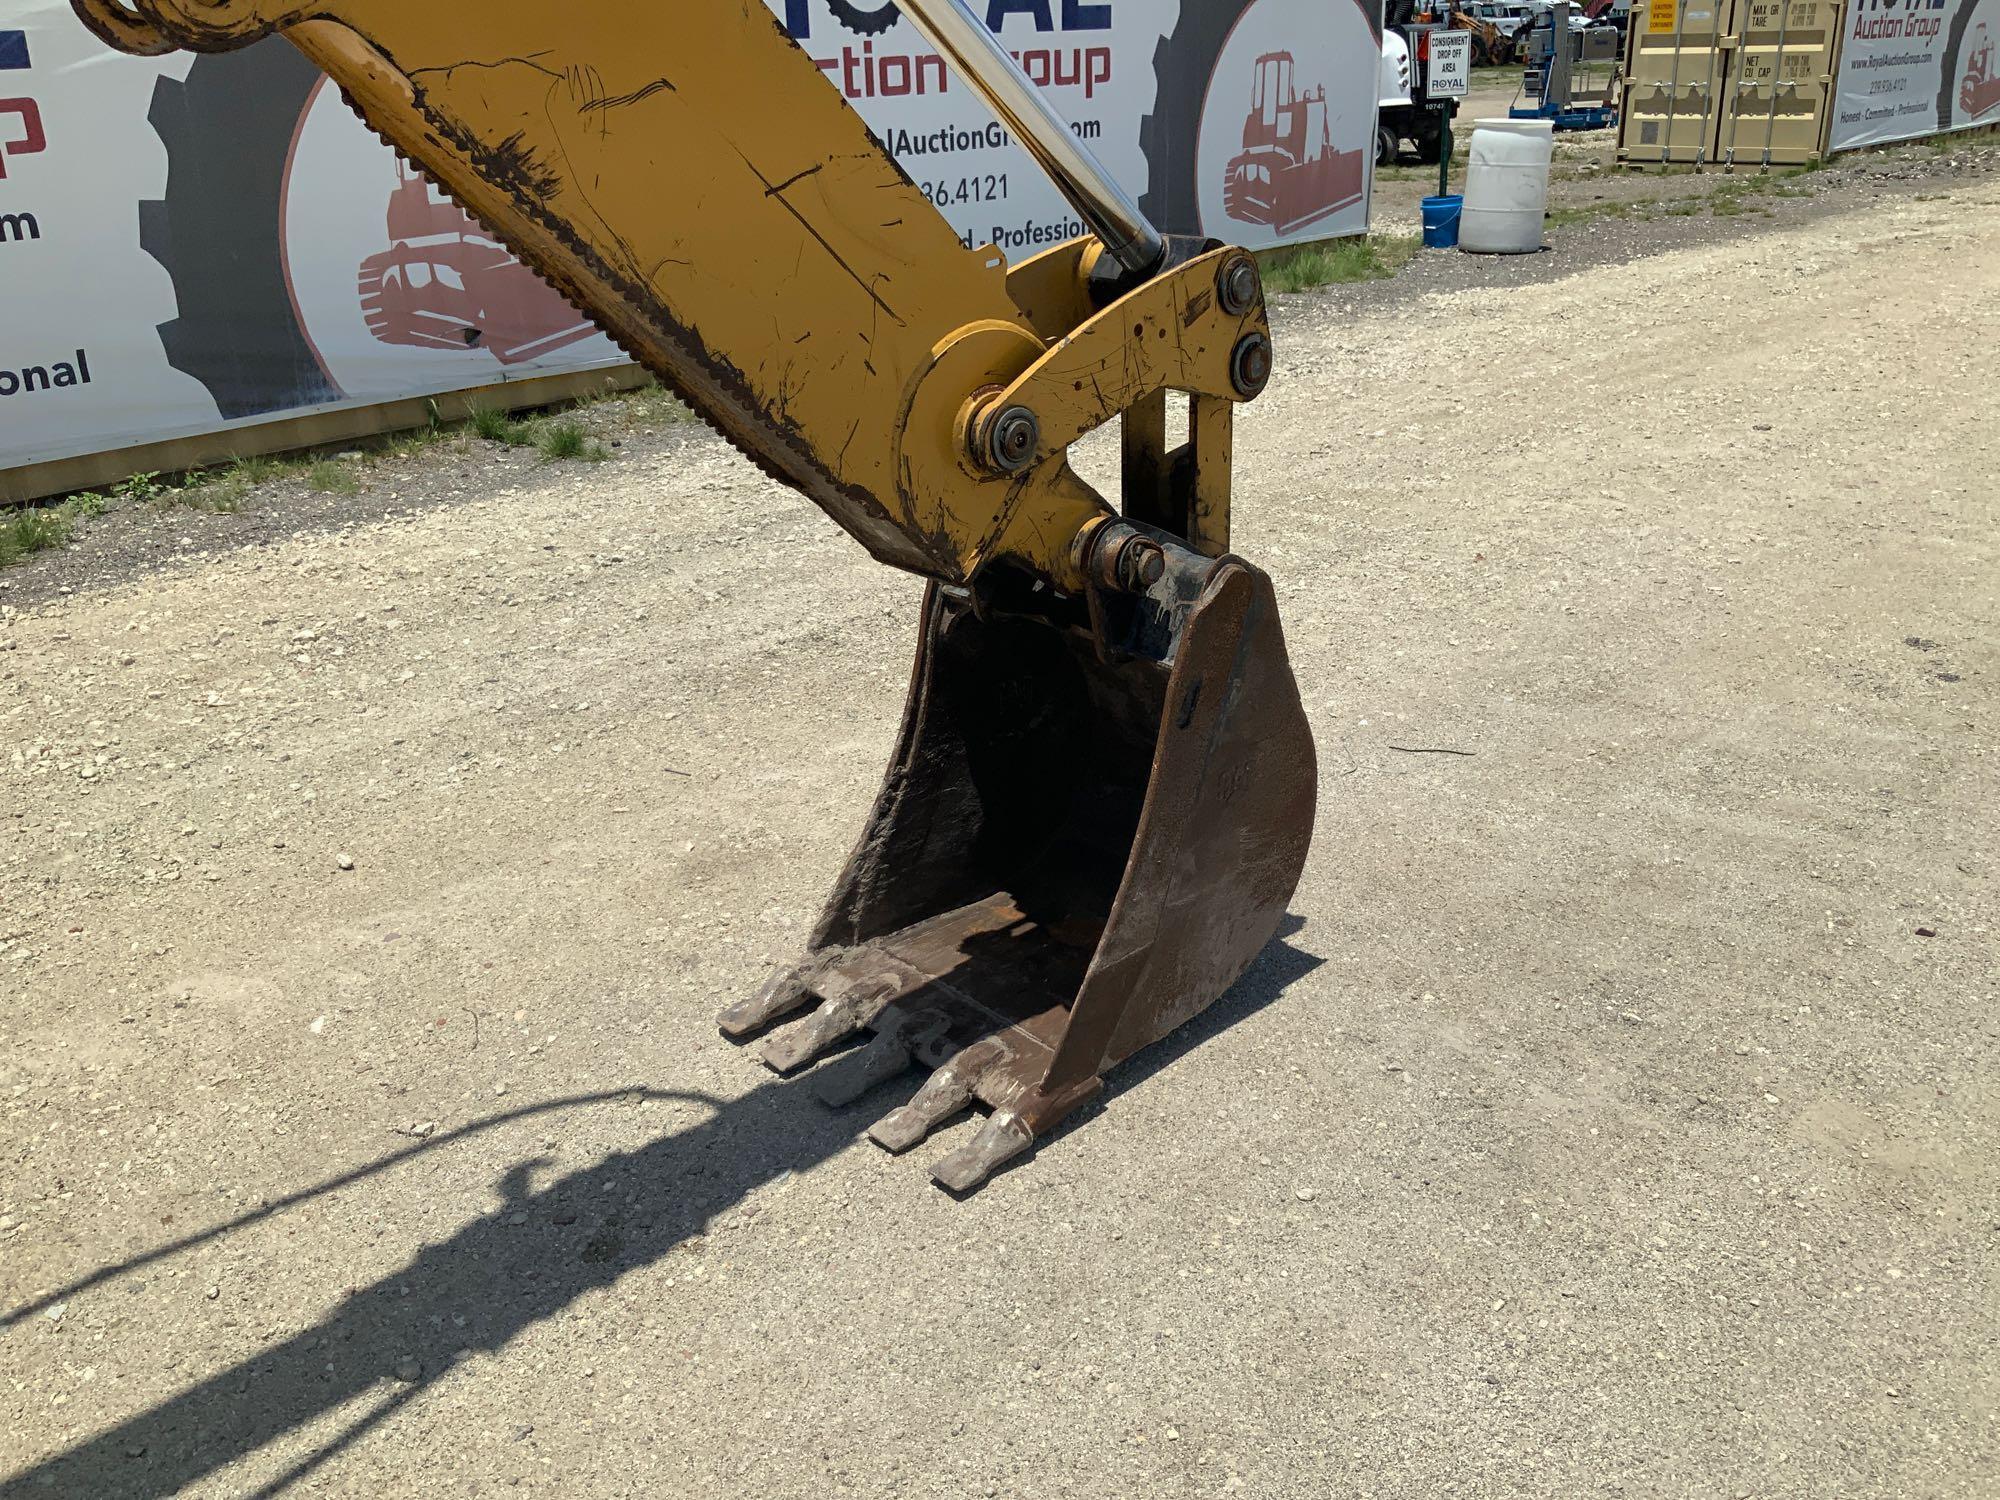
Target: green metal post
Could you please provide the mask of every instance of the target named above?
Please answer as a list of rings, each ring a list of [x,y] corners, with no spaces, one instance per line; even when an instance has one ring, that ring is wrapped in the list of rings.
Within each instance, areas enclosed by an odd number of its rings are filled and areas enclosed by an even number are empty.
[[[1440,147],[1440,168],[1439,197],[1448,196],[1448,185],[1449,169],[1453,147],[1453,140],[1451,127],[1456,108],[1456,99],[1445,101],[1441,124]]]

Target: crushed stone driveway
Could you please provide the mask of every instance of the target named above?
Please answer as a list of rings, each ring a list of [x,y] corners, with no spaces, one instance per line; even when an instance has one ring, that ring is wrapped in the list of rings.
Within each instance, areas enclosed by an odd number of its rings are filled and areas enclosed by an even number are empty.
[[[1989,182],[1533,284],[1350,311],[1337,290],[1279,306],[1282,376],[1241,422],[1238,550],[1274,573],[1323,768],[1314,852],[1285,933],[1222,1004],[1115,1076],[1102,1106],[964,1203],[925,1176],[968,1123],[895,1160],[860,1138],[907,1084],[836,1112],[717,1037],[712,1016],[798,947],[872,796],[897,720],[920,594],[698,428],[655,432],[598,467],[409,458],[369,479],[382,513],[32,599],[32,566],[0,598],[0,1495],[711,1496],[1975,1497],[1995,1494],[2000,1146],[1995,1117],[2000,186]]]

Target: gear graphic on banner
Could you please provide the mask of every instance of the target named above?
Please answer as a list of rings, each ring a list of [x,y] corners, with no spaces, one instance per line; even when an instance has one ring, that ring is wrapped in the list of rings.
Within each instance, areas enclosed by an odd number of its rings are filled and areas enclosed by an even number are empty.
[[[887,31],[902,18],[894,0],[889,0],[872,9],[852,3],[848,0],[827,0],[828,7],[835,19],[850,31],[863,36],[875,36]]]
[[[179,315],[157,329],[169,365],[203,384],[226,419],[333,401],[341,394],[319,363],[291,302],[282,255],[282,209],[291,141],[319,78],[318,70],[281,38],[238,52],[196,58],[184,82],[163,74],[156,82],[148,118],[168,152],[168,175],[163,198],[140,202],[140,246],[165,268],[173,282]]]

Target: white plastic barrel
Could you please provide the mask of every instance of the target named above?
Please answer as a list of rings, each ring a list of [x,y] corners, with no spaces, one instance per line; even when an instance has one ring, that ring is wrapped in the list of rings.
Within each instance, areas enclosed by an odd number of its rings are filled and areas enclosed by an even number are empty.
[[[1459,240],[1461,250],[1488,253],[1527,253],[1541,248],[1552,152],[1552,124],[1545,120],[1483,119],[1474,121]]]

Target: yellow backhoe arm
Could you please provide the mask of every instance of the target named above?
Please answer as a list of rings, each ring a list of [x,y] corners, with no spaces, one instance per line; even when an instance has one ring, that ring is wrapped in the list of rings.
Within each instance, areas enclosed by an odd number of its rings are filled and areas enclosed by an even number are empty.
[[[1228,553],[1231,412],[1269,380],[1272,353],[1255,261],[1238,248],[1159,237],[959,0],[903,0],[903,7],[1064,189],[1095,233],[1010,270],[994,248],[967,249],[759,0],[72,0],[81,18],[111,46],[133,53],[234,48],[278,31],[335,80],[363,118],[769,472],[801,489],[880,560],[932,579],[902,738],[867,828],[801,959],[720,1019],[738,1037],[815,1006],[767,1041],[764,1060],[785,1072],[860,1031],[874,1034],[828,1091],[847,1098],[915,1062],[937,1071],[872,1133],[897,1151],[976,1098],[994,1111],[977,1135],[934,1168],[944,1185],[969,1190],[1098,1091],[1103,1071],[1215,1001],[1267,943],[1299,876],[1311,834],[1315,763],[1267,577]],[[1122,515],[1076,477],[1066,455],[1075,439],[1122,417]],[[1168,445],[1168,392],[1190,397],[1189,441]]]
[[[1008,294],[1004,256],[992,248],[968,250],[759,0],[686,0],[670,6],[506,0],[149,0],[135,14],[104,0],[78,8],[113,46],[146,40],[215,51],[279,30],[336,81],[373,129],[424,169],[749,454],[808,495],[883,562],[956,583],[1002,556],[1068,588],[1082,585],[1074,538],[1109,508],[1061,462],[1061,450],[1082,428],[1071,400],[1028,466],[1004,468],[969,450],[964,407],[974,393],[1008,386],[1044,356],[1047,342]],[[1175,315],[1145,347],[1155,384],[1177,385],[1187,303],[1168,308],[1155,292],[1146,307]],[[1092,399],[1113,417],[1139,396],[1100,379]],[[1259,307],[1207,320],[1245,326],[1262,321]]]

